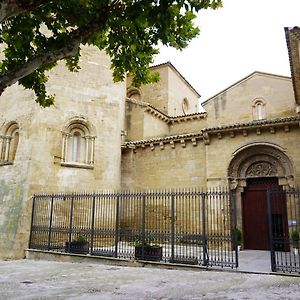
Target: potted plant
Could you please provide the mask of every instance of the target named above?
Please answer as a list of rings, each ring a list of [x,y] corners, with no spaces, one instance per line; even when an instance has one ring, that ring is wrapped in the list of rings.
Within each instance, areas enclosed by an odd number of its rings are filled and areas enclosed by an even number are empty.
[[[292,245],[294,250],[294,254],[298,255],[299,249],[299,242],[300,236],[298,231],[294,230],[295,231],[292,231],[291,235]]]
[[[68,240],[65,244],[65,252],[71,253],[82,254],[87,254],[89,251],[89,243],[84,235],[80,235],[75,239],[73,239],[69,244]]]
[[[149,243],[142,240],[138,238],[133,242],[133,246],[135,247],[135,259],[140,260],[154,261],[158,261],[162,260],[162,246],[155,244]]]

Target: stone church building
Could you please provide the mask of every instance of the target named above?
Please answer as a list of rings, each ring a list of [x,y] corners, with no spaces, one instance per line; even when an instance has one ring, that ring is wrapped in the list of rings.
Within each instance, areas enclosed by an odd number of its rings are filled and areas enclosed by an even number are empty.
[[[109,59],[95,48],[84,48],[80,63],[82,71],[70,74],[62,63],[52,70],[48,86],[49,92],[56,95],[56,105],[45,109],[35,103],[33,93],[15,85],[7,89],[0,99],[0,258],[23,257],[29,238],[31,211],[31,196],[36,193],[50,193],[110,190],[133,190],[196,187],[206,189],[219,186],[228,187],[236,193],[238,209],[238,225],[255,229],[255,225],[262,212],[253,214],[257,209],[255,200],[250,203],[247,199],[255,197],[258,190],[265,190],[270,186],[286,186],[293,187],[300,183],[300,153],[299,148],[300,128],[300,28],[285,28],[292,78],[255,71],[203,103],[204,112],[199,112],[199,94],[170,62],[152,67],[152,71],[160,72],[160,82],[136,88],[130,86],[130,77],[123,83],[113,83]],[[248,248],[258,249],[250,242]]]

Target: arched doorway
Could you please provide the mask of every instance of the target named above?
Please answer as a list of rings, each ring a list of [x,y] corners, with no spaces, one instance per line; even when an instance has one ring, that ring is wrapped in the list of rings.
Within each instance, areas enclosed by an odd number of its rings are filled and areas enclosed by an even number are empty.
[[[281,188],[278,184],[278,178],[274,177],[263,177],[261,178],[251,178],[247,179],[247,186],[242,194],[242,227],[244,235],[244,249],[261,250],[270,250],[269,225],[269,218],[271,218],[273,223],[277,225],[273,228],[277,231],[272,234],[280,238],[288,236],[288,226],[286,200],[282,197],[275,199],[277,203],[271,207],[271,211],[268,213],[267,194],[267,189],[276,190],[280,190]],[[276,241],[277,248],[281,247],[284,245],[283,241]],[[285,250],[283,249],[275,249],[278,250]]]
[[[293,168],[290,160],[281,148],[276,145],[264,143],[256,143],[241,148],[235,152],[228,169],[228,175],[231,188],[236,191],[238,203],[238,226],[243,230],[243,240],[245,249],[266,250],[270,250],[269,237],[269,225],[267,199],[267,189],[280,189],[284,186],[293,185]],[[269,216],[275,223],[281,225],[276,227],[280,236],[285,236],[284,231],[288,230],[286,206],[286,201],[281,198],[277,204],[275,209],[269,212]]]

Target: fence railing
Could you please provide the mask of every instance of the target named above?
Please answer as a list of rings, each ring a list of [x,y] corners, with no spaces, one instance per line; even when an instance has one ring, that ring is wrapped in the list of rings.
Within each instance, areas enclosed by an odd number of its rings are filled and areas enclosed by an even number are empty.
[[[208,266],[214,265],[233,268],[238,266],[237,249],[235,233],[236,223],[236,208],[234,195],[227,190],[217,189],[208,191],[192,190],[132,192],[108,192],[87,194],[62,194],[34,195],[33,201],[32,224],[30,238],[30,248],[64,252],[106,256],[119,258],[152,260],[173,263],[183,263]]]
[[[279,271],[292,273],[293,272],[300,273],[300,255],[299,251],[300,243],[300,192],[299,188],[296,189],[292,188],[288,188],[283,190],[268,190],[268,211],[269,231],[270,239],[271,261],[271,267],[273,272]]]

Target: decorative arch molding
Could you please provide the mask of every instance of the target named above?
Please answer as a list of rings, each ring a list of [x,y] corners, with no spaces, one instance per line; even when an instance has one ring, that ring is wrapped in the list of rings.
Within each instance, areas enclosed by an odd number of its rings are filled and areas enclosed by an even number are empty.
[[[84,117],[76,116],[74,117],[73,117],[67,122],[63,128],[62,132],[69,133],[72,129],[76,128],[80,128],[86,135],[96,136],[96,131],[94,126],[87,120]]]
[[[266,101],[262,98],[255,98],[252,102],[252,106],[253,120],[262,120],[266,118]]]
[[[19,126],[17,122],[13,121],[11,121],[4,126],[2,130],[2,135],[0,132],[0,165],[11,164],[12,164],[15,158],[18,145],[19,141]]]
[[[19,126],[17,122],[15,121],[11,121],[5,125],[4,128],[4,132],[3,130],[4,135],[12,135],[13,132],[17,130],[19,130]]]
[[[131,99],[140,100],[143,98],[142,92],[140,88],[134,87],[130,87],[128,88],[127,89],[127,97]]]
[[[66,166],[72,167],[89,168],[93,168],[94,162],[94,153],[96,133],[94,126],[84,118],[76,116],[70,119],[63,128],[62,133],[62,144],[61,165]]]
[[[280,185],[285,185],[294,186],[294,172],[292,163],[288,156],[284,153],[284,149],[275,144],[267,143],[254,143],[240,148],[233,154],[234,156],[231,161],[228,168],[228,177],[231,189],[244,188],[247,184],[246,178],[271,177],[278,177]]]

